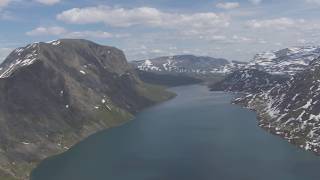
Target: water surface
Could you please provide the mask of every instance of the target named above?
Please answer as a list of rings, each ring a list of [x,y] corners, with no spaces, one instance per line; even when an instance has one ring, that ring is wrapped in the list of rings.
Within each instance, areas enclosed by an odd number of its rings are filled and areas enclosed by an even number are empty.
[[[206,87],[196,85],[172,88],[179,95],[174,99],[148,109],[138,114],[134,121],[117,128],[111,129],[91,136],[63,154],[45,161],[33,172],[32,180],[316,180],[320,179],[320,158],[308,152],[303,151],[288,143],[279,137],[271,135],[258,127],[255,113],[235,105],[230,104],[233,95],[220,92],[209,92]]]

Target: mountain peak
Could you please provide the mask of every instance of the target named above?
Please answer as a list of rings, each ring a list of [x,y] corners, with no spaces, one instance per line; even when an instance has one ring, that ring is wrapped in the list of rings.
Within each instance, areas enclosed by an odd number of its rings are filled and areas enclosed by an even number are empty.
[[[0,78],[6,78],[10,77],[13,73],[19,69],[33,64],[38,61],[51,66],[56,66],[57,68],[63,64],[68,67],[72,66],[79,69],[79,71],[84,72],[84,68],[88,67],[89,64],[102,67],[112,72],[119,73],[117,74],[125,73],[129,68],[128,64],[124,61],[125,57],[122,51],[116,48],[108,46],[103,46],[87,40],[81,39],[61,39],[48,42],[39,42],[30,44],[24,47],[17,48],[10,54],[0,66]]]
[[[252,61],[251,60],[246,68],[254,68],[265,71],[272,74],[280,74],[293,75],[297,73],[302,71],[307,68],[311,61],[319,57],[320,53],[320,47],[312,46],[302,46],[298,47],[287,48],[275,51],[271,51],[260,53],[255,56]]]
[[[172,94],[145,84],[137,77],[134,71],[127,62],[125,56],[122,51],[114,47],[104,46],[85,40],[75,40],[64,39],[48,42],[33,43],[15,50],[9,55],[1,66],[0,93],[0,156],[5,158],[0,161],[0,177],[4,166],[6,173],[27,179],[29,174],[27,170],[32,169],[34,165],[50,155],[64,151],[80,140],[97,131],[118,125],[132,118],[133,114],[145,107],[172,96]],[[27,169],[18,173],[16,169]]]
[[[215,58],[207,56],[185,55],[176,55],[172,56],[165,56],[156,58],[137,61],[131,63],[138,69],[144,71],[162,72],[179,73],[196,74],[200,75],[207,74],[224,74],[230,72],[238,66],[242,66],[234,62],[232,63],[225,59],[221,58]]]

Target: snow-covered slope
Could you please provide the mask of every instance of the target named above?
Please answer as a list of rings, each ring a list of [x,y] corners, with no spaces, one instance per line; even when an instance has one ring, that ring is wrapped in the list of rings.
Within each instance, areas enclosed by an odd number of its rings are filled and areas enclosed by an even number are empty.
[[[238,70],[230,74],[225,78],[219,82],[216,83],[211,85],[210,88],[213,91],[223,91],[240,92],[244,92],[257,93],[275,86],[278,84],[280,84],[284,83],[287,79],[285,76],[273,75],[266,72],[254,69],[241,69],[243,70]]]
[[[297,74],[284,84],[275,86],[269,90],[256,94],[248,94],[247,96],[240,98],[235,101],[257,111],[260,117],[259,125],[278,135],[282,136],[290,142],[295,144],[306,150],[309,150],[320,154],[320,58],[313,61],[309,67],[304,71]]]
[[[253,59],[247,63],[235,61],[230,62],[224,59],[220,59],[209,57],[198,56],[188,55],[182,55],[162,57],[132,62],[133,66],[143,71],[160,72],[186,73],[207,74],[229,74],[237,70],[246,69],[255,69],[273,74],[293,75],[306,69],[310,62],[320,56],[320,47],[310,46],[305,46],[303,47],[295,47],[283,49],[275,51],[264,52],[259,54],[255,55]]]
[[[292,143],[306,150],[312,151],[320,154],[320,57],[320,48],[316,47],[298,47],[294,48],[289,48],[276,51],[257,54],[251,62],[243,69],[238,70],[228,76],[223,80],[217,84],[212,85],[212,90],[225,90],[237,92],[241,91],[246,93],[246,95],[235,100],[234,102],[245,106],[256,111],[259,117],[259,126],[275,134],[283,137]],[[281,77],[275,79],[276,76]]]
[[[260,70],[265,71],[272,74],[281,74],[294,75],[295,73],[303,71],[309,64],[313,60],[320,56],[320,47],[308,46],[304,47],[297,47],[282,49],[282,50],[266,52],[257,54],[249,64],[245,68],[252,68]]]
[[[143,71],[159,72],[182,73],[206,74],[216,74],[214,73],[223,74],[230,73],[234,70],[244,66],[246,63],[236,62],[237,61],[230,62],[225,59],[200,56],[188,55],[178,55],[176,56],[169,56],[132,62],[133,66]]]
[[[35,61],[37,60],[38,52],[38,43],[33,43],[35,44],[31,44],[26,47],[22,48],[18,48],[13,51],[9,56],[9,60],[8,58],[4,63],[0,65],[0,78],[4,78],[8,77],[17,69],[21,67],[30,65]]]

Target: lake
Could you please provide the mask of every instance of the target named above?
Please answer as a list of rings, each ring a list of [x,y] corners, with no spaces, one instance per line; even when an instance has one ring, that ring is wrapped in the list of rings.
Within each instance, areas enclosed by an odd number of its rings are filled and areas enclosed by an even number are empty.
[[[178,94],[176,98],[145,110],[137,115],[134,120],[120,127],[107,130],[93,135],[76,145],[65,153],[42,162],[32,174],[32,180],[315,180],[320,179],[320,158],[309,152],[303,151],[279,137],[270,134],[257,126],[256,113],[229,103],[234,95],[222,92],[210,92],[205,86],[193,85],[174,88],[170,89]]]

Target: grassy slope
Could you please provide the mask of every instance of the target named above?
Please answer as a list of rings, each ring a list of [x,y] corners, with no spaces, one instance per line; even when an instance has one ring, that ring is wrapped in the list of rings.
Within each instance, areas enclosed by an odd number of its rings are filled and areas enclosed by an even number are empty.
[[[151,100],[156,103],[162,102],[172,98],[176,96],[176,94],[172,92],[166,90],[166,87],[160,85],[150,84],[145,83],[145,85],[141,88],[138,89],[141,95]]]

